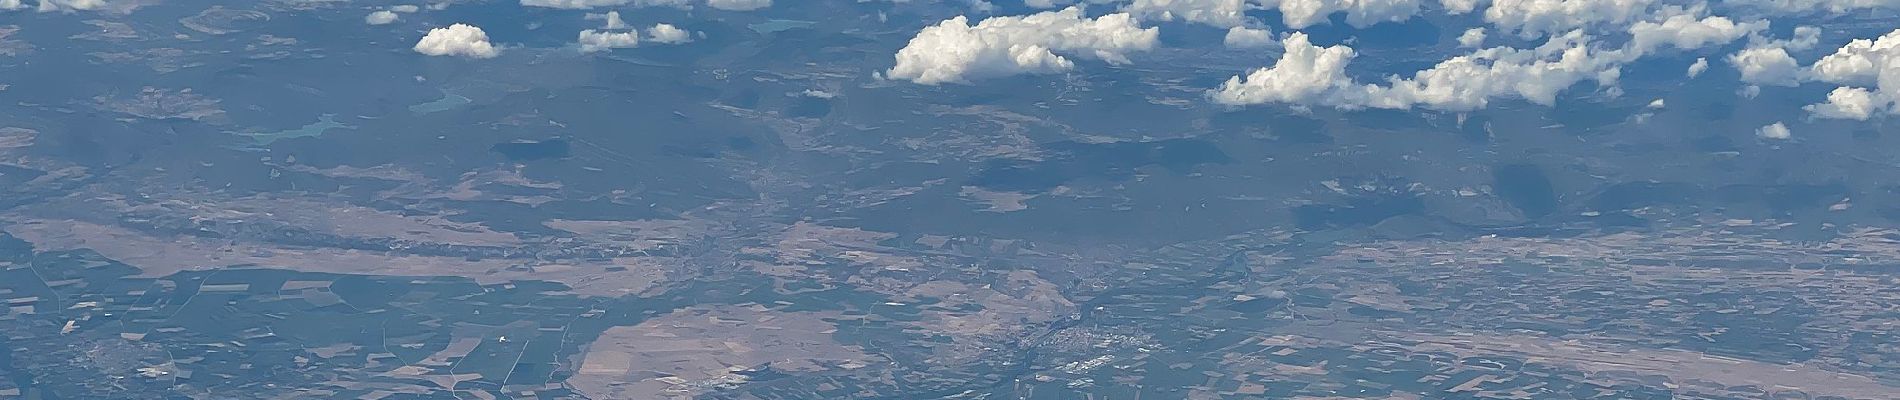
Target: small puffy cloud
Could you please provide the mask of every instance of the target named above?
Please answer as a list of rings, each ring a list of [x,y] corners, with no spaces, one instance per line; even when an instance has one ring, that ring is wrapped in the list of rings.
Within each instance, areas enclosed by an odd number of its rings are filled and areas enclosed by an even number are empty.
[[[383,25],[392,23],[398,20],[399,16],[395,13],[391,11],[384,10],[370,13],[365,18],[365,22],[370,25]]]
[[[25,6],[21,0],[0,0],[0,10],[17,10],[25,8]]]
[[[1305,35],[1296,33],[1283,40],[1286,53],[1273,67],[1258,69],[1244,76],[1235,77],[1209,93],[1214,102],[1230,105],[1285,103],[1300,105],[1320,105],[1346,109],[1370,108],[1407,109],[1418,107],[1450,111],[1469,111],[1484,108],[1493,98],[1516,98],[1543,105],[1552,105],[1559,92],[1582,81],[1593,80],[1602,85],[1613,84],[1620,75],[1618,67],[1628,59],[1628,52],[1595,50],[1589,47],[1588,37],[1576,31],[1553,38],[1542,46],[1526,49],[1500,47],[1478,50],[1468,55],[1454,57],[1415,74],[1411,78],[1389,77],[1385,85],[1357,83],[1343,72],[1355,52],[1342,44],[1323,48],[1311,44]]]
[[[607,7],[629,6],[634,7],[663,7],[690,8],[696,3],[703,2],[707,6],[717,9],[739,11],[746,11],[764,8],[772,5],[772,0],[519,0],[522,6],[567,9],[591,9]]]
[[[577,41],[580,46],[580,52],[589,53],[619,48],[630,48],[637,47],[640,41],[637,33],[633,31],[618,32],[598,31],[589,29],[580,32]]]
[[[1505,22],[1499,25],[1540,36],[1559,27],[1572,28],[1599,24],[1624,28],[1630,39],[1620,47],[1604,47],[1583,29],[1571,29],[1549,36],[1544,44],[1531,48],[1494,47],[1474,50],[1471,54],[1453,57],[1408,78],[1393,75],[1380,83],[1356,83],[1343,72],[1354,51],[1344,46],[1319,48],[1302,35],[1282,41],[1287,54],[1274,65],[1235,77],[1210,93],[1215,102],[1232,105],[1288,103],[1300,106],[1326,106],[1345,109],[1370,108],[1407,109],[1418,107],[1449,111],[1470,111],[1486,107],[1494,99],[1519,99],[1541,105],[1553,105],[1559,93],[1579,83],[1593,80],[1605,93],[1614,96],[1622,91],[1615,86],[1624,66],[1663,48],[1690,50],[1730,43],[1765,29],[1766,22],[1738,23],[1720,16],[1698,17],[1699,9],[1672,8],[1653,16],[1620,7],[1647,8],[1649,0],[1495,0],[1486,18]],[[1479,30],[1460,35],[1461,45],[1481,48],[1485,31]],[[1517,10],[1517,14],[1499,13],[1499,9]],[[1555,21],[1567,15],[1581,20]]]
[[[1420,8],[1419,0],[1254,0],[1265,8],[1277,10],[1282,13],[1284,22],[1288,27],[1298,29],[1324,22],[1334,13],[1346,13],[1346,24],[1356,27],[1364,27],[1383,22],[1397,22],[1406,20],[1417,14]]]
[[[1448,14],[1457,15],[1467,14],[1475,10],[1480,1],[1478,0],[1440,0],[1441,6],[1445,9]]]
[[[1821,30],[1813,26],[1798,26],[1793,30],[1793,34],[1791,38],[1784,40],[1772,40],[1760,45],[1765,46],[1780,47],[1796,51],[1807,50],[1812,48],[1819,43]]]
[[[1612,31],[1626,30],[1637,53],[1646,53],[1666,43],[1682,49],[1696,49],[1708,44],[1727,43],[1743,35],[1752,35],[1767,28],[1767,21],[1758,20],[1740,22],[1724,16],[1709,16],[1707,2],[1676,2],[1661,0],[1494,0],[1484,13],[1484,19],[1501,31],[1527,39],[1581,30],[1594,34]]]
[[[1615,52],[1596,51],[1588,47],[1588,36],[1574,33],[1553,38],[1544,45],[1530,49],[1496,48],[1479,50],[1471,55],[1452,58],[1417,74],[1411,80],[1393,80],[1391,87],[1376,91],[1368,102],[1377,108],[1408,108],[1415,105],[1444,110],[1465,111],[1484,108],[1491,98],[1519,98],[1541,105],[1553,105],[1558,92],[1585,80],[1593,80],[1602,85],[1613,84],[1619,76],[1618,64],[1626,57]]]
[[[1733,5],[1750,6],[1758,8],[1763,8],[1782,13],[1797,13],[1820,12],[1835,14],[1842,14],[1856,11],[1876,9],[1893,9],[1900,8],[1900,1],[1888,0],[1726,0]]]
[[[1476,48],[1481,46],[1486,38],[1485,28],[1480,27],[1468,29],[1456,39],[1460,43],[1460,47],[1471,48]]]
[[[1791,138],[1791,132],[1782,122],[1777,122],[1772,124],[1761,127],[1756,130],[1757,136],[1768,139],[1784,140]]]
[[[1666,108],[1666,103],[1664,99],[1659,98],[1654,100],[1653,100],[1645,106],[1646,110],[1643,112],[1635,114],[1632,118],[1632,121],[1639,124],[1643,124],[1648,122],[1648,120],[1654,117],[1656,111]]]
[[[1265,29],[1259,29],[1236,26],[1229,29],[1223,40],[1225,46],[1231,48],[1256,48],[1268,46],[1274,42],[1271,32]]]
[[[537,7],[567,9],[588,9],[600,7],[606,7],[626,5],[632,1],[629,0],[520,0],[520,4],[524,6]]]
[[[643,40],[638,30],[617,31],[597,30],[588,29],[580,32],[577,41],[581,52],[590,53],[622,48],[636,48],[643,42],[649,42],[661,44],[680,44],[692,41],[692,33],[669,24],[655,24],[646,30],[646,36]]]
[[[1232,77],[1210,95],[1217,104],[1240,105],[1270,103],[1299,103],[1327,97],[1336,97],[1354,85],[1343,69],[1357,53],[1348,46],[1338,45],[1323,48],[1312,44],[1304,32],[1294,32],[1281,41],[1286,51],[1273,66],[1255,70],[1243,77]]]
[[[1171,21],[1177,19],[1220,27],[1237,27],[1249,25],[1254,21],[1244,14],[1248,6],[1246,0],[1135,0],[1124,8],[1124,11],[1148,20]]]
[[[1686,74],[1688,78],[1695,78],[1708,69],[1708,62],[1706,58],[1699,58],[1688,67],[1687,66]]]
[[[1629,46],[1638,54],[1646,54],[1665,45],[1672,46],[1679,49],[1697,49],[1708,45],[1729,43],[1744,36],[1766,28],[1768,23],[1761,21],[1736,23],[1725,17],[1714,16],[1699,18],[1686,14],[1678,14],[1667,18],[1660,22],[1641,21],[1631,25],[1628,30],[1631,35]]]
[[[1282,20],[1288,27],[1297,29],[1327,22],[1332,14],[1346,13],[1346,23],[1357,28],[1384,22],[1397,22],[1409,19],[1420,11],[1420,0],[1129,0],[1122,10],[1144,20],[1172,21],[1177,20],[1229,28],[1240,26],[1258,26],[1258,21],[1246,15],[1247,11],[1257,9],[1276,10],[1282,14]],[[1053,8],[1073,4],[1096,4],[1119,3],[1124,0],[1025,0],[1024,4],[1037,8]],[[1446,0],[1447,8],[1460,7],[1466,12],[1474,10],[1479,0]]]
[[[707,5],[713,8],[725,10],[740,11],[746,11],[759,9],[768,7],[772,5],[772,0],[707,0]]]
[[[418,53],[433,56],[458,56],[474,58],[490,58],[499,55],[499,50],[490,43],[486,34],[481,28],[470,25],[457,23],[445,28],[434,28],[412,47]]]
[[[1520,37],[1531,38],[1564,32],[1599,24],[1623,24],[1648,15],[1648,11],[1655,0],[1494,0],[1484,15],[1486,21],[1495,24],[1500,30],[1517,33]]]
[[[692,36],[690,32],[676,27],[672,25],[662,23],[652,26],[646,30],[649,40],[657,43],[668,44],[680,44],[692,41]]]
[[[1747,48],[1728,57],[1728,62],[1735,66],[1741,73],[1741,81],[1757,85],[1798,86],[1800,78],[1800,67],[1795,59],[1788,54],[1785,49],[1777,47]]]
[[[621,17],[618,11],[610,11],[603,14],[590,13],[583,16],[587,20],[599,20],[603,21],[604,25],[603,29],[614,30],[625,29],[629,26]]]
[[[96,10],[105,8],[108,3],[104,0],[40,0],[35,11],[42,12],[50,12],[63,11],[65,12],[89,10]]]
[[[959,16],[923,29],[895,54],[895,64],[884,77],[922,84],[963,83],[976,79],[1028,73],[1053,73],[1071,70],[1075,65],[1067,56],[1093,58],[1116,64],[1127,63],[1126,53],[1152,49],[1158,42],[1158,28],[1142,28],[1129,13],[1117,13],[1089,19],[1078,6],[1057,11],[1049,11],[1023,16],[991,17],[971,26],[966,17]]]
[[[373,12],[365,17],[365,22],[371,25],[383,25],[395,22],[399,20],[399,13],[413,13],[419,11],[419,7],[414,5],[398,5],[392,6],[385,10]]]
[[[1838,87],[1829,93],[1825,102],[1806,106],[1803,108],[1820,118],[1866,120],[1879,113],[1891,111],[1893,101],[1890,97],[1884,98],[1877,98],[1875,93],[1865,88],[1851,87]]]
[[[1810,67],[1809,74],[1812,79],[1842,85],[1830,92],[1825,103],[1806,107],[1818,117],[1864,120],[1878,115],[1897,113],[1896,102],[1900,102],[1900,30],[1896,30],[1875,39],[1856,39],[1842,46],[1834,53],[1824,57]]]

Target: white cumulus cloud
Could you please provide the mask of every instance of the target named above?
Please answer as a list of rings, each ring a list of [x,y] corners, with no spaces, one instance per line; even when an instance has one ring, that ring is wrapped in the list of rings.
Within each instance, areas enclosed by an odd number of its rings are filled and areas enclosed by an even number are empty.
[[[1688,67],[1687,66],[1686,74],[1688,78],[1695,78],[1708,69],[1708,62],[1706,58],[1699,58]]]
[[[1817,27],[1813,26],[1798,26],[1793,31],[1791,39],[1770,41],[1764,45],[1786,48],[1792,50],[1806,50],[1811,48],[1819,43],[1821,30]]]
[[[414,5],[396,5],[384,10],[373,12],[365,17],[365,22],[371,25],[383,25],[399,21],[399,13],[414,13],[419,11],[419,7]]]
[[[1223,42],[1226,47],[1233,48],[1255,48],[1268,46],[1273,43],[1272,33],[1265,29],[1259,29],[1236,26],[1229,29],[1224,38]]]
[[[1327,22],[1332,15],[1344,13],[1347,24],[1356,27],[1363,27],[1383,22],[1405,21],[1418,14],[1423,0],[1024,0],[1024,4],[1036,8],[1052,8],[1075,4],[1110,4],[1125,3],[1122,10],[1144,20],[1163,21],[1179,20],[1226,28],[1241,26],[1258,27],[1259,21],[1245,14],[1250,10],[1274,10],[1281,13],[1283,22],[1290,28],[1299,29]],[[1468,13],[1477,6],[1480,0],[1440,0],[1455,15],[1459,8]]]
[[[1741,73],[1741,80],[1746,83],[1758,85],[1793,86],[1799,85],[1801,69],[1796,60],[1781,47],[1758,47],[1745,49],[1728,57],[1728,62],[1735,66]]]
[[[895,65],[884,74],[889,79],[905,80],[921,84],[964,83],[974,79],[1029,73],[1051,73],[1069,71],[1075,67],[1069,56],[1099,59],[1114,64],[1127,63],[1126,53],[1153,49],[1158,40],[1158,28],[1142,28],[1130,14],[1118,13],[1089,19],[1078,6],[1057,11],[1049,11],[1023,16],[991,17],[971,26],[966,17],[959,16],[923,29],[895,54]]]
[[[1820,118],[1843,119],[1866,120],[1878,114],[1891,112],[1894,100],[1889,96],[1880,96],[1866,88],[1852,87],[1837,87],[1828,94],[1825,102],[1806,106],[1803,108]]]
[[[1177,19],[1220,27],[1236,27],[1248,25],[1253,21],[1244,14],[1248,6],[1247,0],[1135,0],[1124,8],[1125,11],[1145,19],[1164,21],[1171,21]]]
[[[623,6],[642,7],[665,7],[688,8],[700,0],[520,0],[520,4],[524,6],[565,9],[588,9]],[[772,0],[703,0],[706,5],[713,8],[725,10],[746,11],[768,7],[772,4]]]
[[[383,10],[370,13],[365,18],[365,22],[370,25],[383,25],[392,23],[398,20],[399,16],[391,11]]]
[[[1265,8],[1278,10],[1282,13],[1284,22],[1288,27],[1298,29],[1325,22],[1329,16],[1335,13],[1345,13],[1347,24],[1356,27],[1364,27],[1383,22],[1396,22],[1406,20],[1417,14],[1420,8],[1420,0],[1254,0]]]
[[[1440,0],[1441,6],[1445,9],[1447,13],[1454,15],[1460,15],[1472,12],[1476,9],[1480,2],[1479,0]]]
[[[1879,84],[1884,75],[1893,75],[1900,72],[1894,68],[1900,68],[1900,29],[1874,39],[1856,39],[1842,46],[1833,53],[1822,58],[1812,66],[1814,76],[1819,80],[1847,85],[1860,85]]]
[[[1757,129],[1756,134],[1760,137],[1770,139],[1783,140],[1791,138],[1791,132],[1782,122],[1777,122]]]
[[[36,11],[41,12],[49,12],[62,11],[69,12],[77,10],[96,10],[105,8],[108,3],[104,0],[39,0]]]
[[[1480,27],[1476,28],[1470,28],[1460,35],[1456,40],[1460,43],[1460,47],[1473,48],[1481,47],[1487,35],[1484,28]]]
[[[1651,6],[1655,0],[1494,0],[1484,15],[1486,21],[1495,24],[1500,30],[1517,33],[1521,37],[1530,38],[1559,33],[1600,24],[1624,24],[1648,15]]]
[[[1713,16],[1698,18],[1688,14],[1678,14],[1667,18],[1660,22],[1640,21],[1629,27],[1631,37],[1629,46],[1637,53],[1644,54],[1666,45],[1681,49],[1695,49],[1715,44],[1729,43],[1746,35],[1765,29],[1768,23],[1760,21],[1736,23],[1725,17]]]
[[[616,30],[621,29],[625,29],[629,26],[621,17],[618,11],[610,11],[604,14],[590,13],[583,16],[587,20],[599,20],[603,21],[604,25],[603,29]]]
[[[680,44],[692,41],[691,33],[685,30],[681,29],[669,24],[661,23],[653,26],[647,29],[647,35],[651,41],[664,44]]]
[[[1243,77],[1239,76],[1231,78],[1210,95],[1216,103],[1232,105],[1271,103],[1303,103],[1314,99],[1333,98],[1329,102],[1338,103],[1346,100],[1338,98],[1356,85],[1345,75],[1344,68],[1356,55],[1355,50],[1343,45],[1320,47],[1312,44],[1304,32],[1294,32],[1281,41],[1286,51],[1273,66],[1255,70]]]
[[[1575,32],[1550,39],[1545,45],[1533,49],[1491,48],[1446,60],[1407,79],[1391,76],[1384,85],[1357,83],[1348,77],[1343,70],[1356,52],[1342,44],[1323,48],[1311,44],[1305,35],[1296,33],[1283,40],[1286,53],[1274,66],[1253,71],[1245,76],[1232,78],[1210,93],[1214,102],[1230,105],[1281,103],[1328,106],[1345,109],[1372,108],[1407,109],[1418,107],[1452,111],[1468,111],[1483,108],[1494,98],[1519,98],[1538,104],[1551,105],[1560,91],[1584,80],[1593,79],[1603,83],[1614,82],[1618,75],[1608,62],[1617,57],[1594,53],[1587,45],[1587,37]]]
[[[567,9],[588,9],[602,7],[619,6],[629,4],[631,0],[520,0],[520,4],[524,6]]]
[[[577,39],[580,51],[584,53],[590,53],[614,49],[639,47],[643,42],[649,42],[661,44],[682,44],[692,41],[691,32],[664,23],[654,25],[646,30],[646,38],[642,38],[638,30],[614,31],[588,29],[580,32]]]
[[[1900,1],[1894,0],[1726,0],[1732,5],[1751,6],[1765,8],[1783,13],[1794,13],[1823,12],[1835,14],[1842,14],[1850,12],[1874,9],[1893,9],[1900,8]]]
[[[1491,47],[1447,59],[1410,77],[1390,76],[1382,82],[1364,83],[1354,81],[1343,72],[1355,52],[1342,44],[1324,48],[1311,44],[1307,36],[1295,34],[1282,41],[1286,54],[1273,66],[1234,77],[1209,93],[1214,102],[1231,105],[1285,103],[1300,106],[1325,106],[1346,109],[1369,108],[1406,109],[1417,107],[1449,111],[1469,111],[1483,108],[1496,99],[1518,99],[1546,106],[1553,105],[1560,92],[1588,80],[1612,96],[1621,92],[1616,85],[1623,66],[1666,47],[1690,50],[1730,43],[1766,28],[1766,22],[1737,23],[1721,16],[1699,17],[1677,8],[1674,14],[1629,21],[1625,25],[1630,39],[1620,47],[1605,47],[1583,30],[1571,30],[1551,36],[1542,45],[1531,48]],[[1481,29],[1460,36],[1461,46],[1479,46],[1482,42]],[[1561,8],[1575,0],[1516,1]],[[1494,3],[1508,7],[1509,0]],[[1613,2],[1633,0],[1599,0]]]
[[[640,41],[637,33],[633,31],[619,32],[598,31],[590,29],[581,31],[577,40],[581,52],[589,53],[619,48],[630,48],[637,47]]]
[[[1807,109],[1819,117],[1864,120],[1874,116],[1900,113],[1900,109],[1896,109],[1896,102],[1900,102],[1900,30],[1896,30],[1875,39],[1856,39],[1842,46],[1834,53],[1822,58],[1810,67],[1809,74],[1816,80],[1841,85],[1829,93],[1825,103],[1808,106]]]
[[[418,53],[433,56],[460,56],[474,58],[490,58],[499,55],[499,50],[490,43],[488,37],[481,28],[470,25],[457,23],[447,27],[433,29],[415,44],[413,48]]]
[[[740,11],[746,11],[759,9],[771,6],[772,0],[707,0],[708,6],[718,9]]]

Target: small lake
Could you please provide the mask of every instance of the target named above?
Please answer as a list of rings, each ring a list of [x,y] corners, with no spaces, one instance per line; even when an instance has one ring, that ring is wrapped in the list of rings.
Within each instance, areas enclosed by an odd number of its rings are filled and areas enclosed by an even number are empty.
[[[456,94],[444,92],[442,98],[429,102],[413,105],[407,108],[412,112],[419,114],[424,114],[445,111],[463,106],[471,103],[472,99]]]
[[[324,114],[319,116],[317,121],[295,129],[264,133],[241,133],[241,135],[250,137],[258,145],[268,145],[276,141],[304,137],[319,137],[327,131],[336,128],[355,128],[335,121],[333,114]]]

